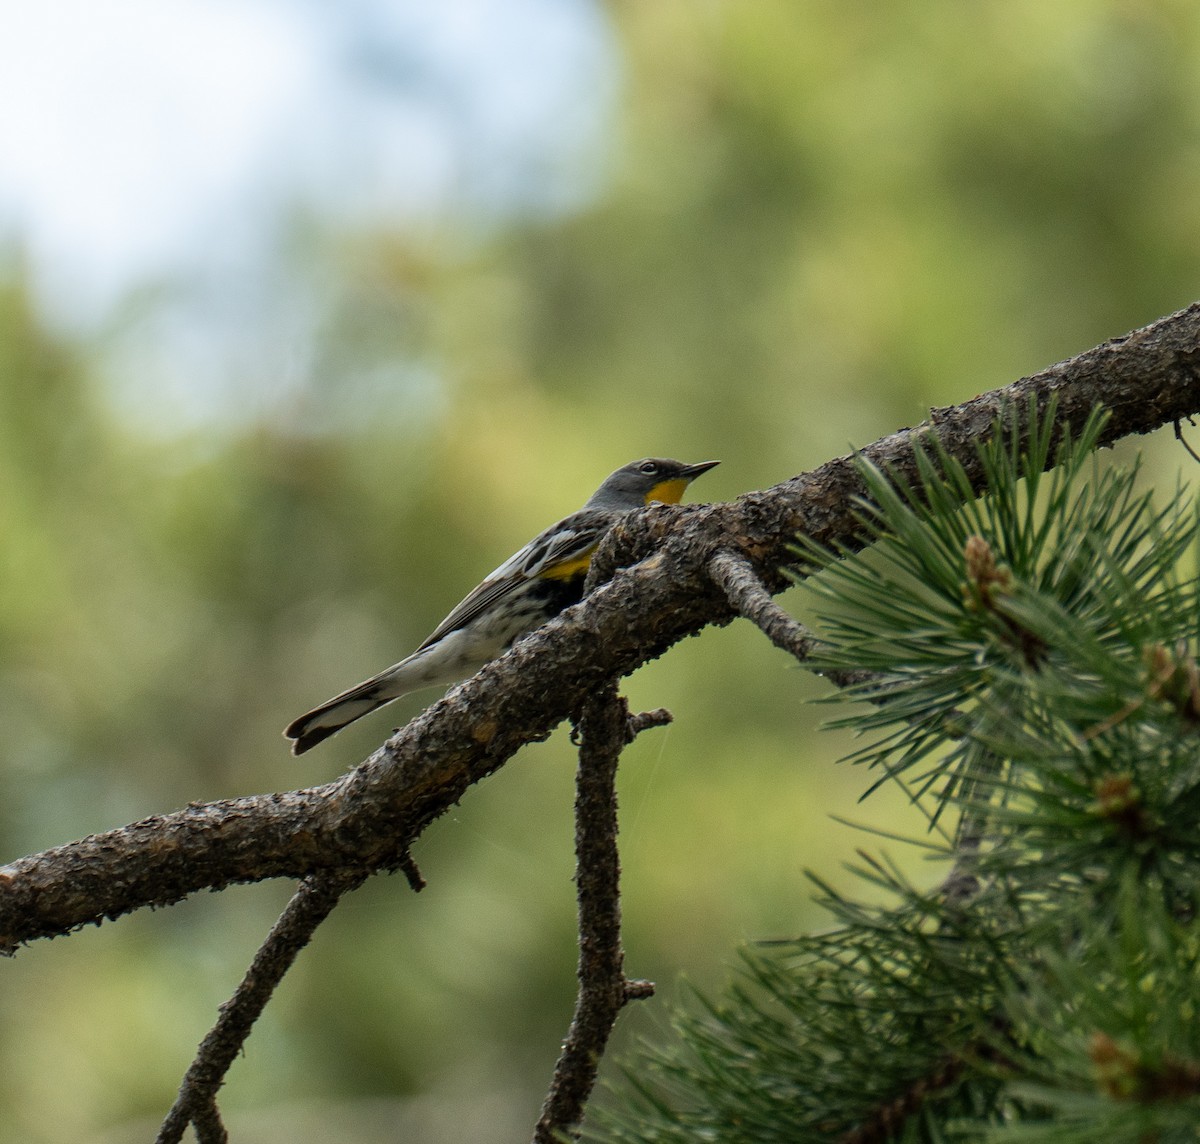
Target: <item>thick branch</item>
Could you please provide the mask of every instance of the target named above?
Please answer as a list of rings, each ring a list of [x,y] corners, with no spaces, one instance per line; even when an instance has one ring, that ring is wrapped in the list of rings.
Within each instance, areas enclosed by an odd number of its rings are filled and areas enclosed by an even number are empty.
[[[791,539],[800,531],[826,546],[863,544],[852,501],[865,492],[851,456],[728,504],[652,507],[613,531],[604,547],[632,566],[417,717],[355,771],[320,788],[199,805],[18,860],[0,870],[0,949],[110,918],[145,905],[169,903],[197,890],[277,876],[300,877],[342,866],[370,869],[396,869],[423,828],[525,744],[544,738],[606,680],[625,675],[707,624],[729,622],[735,611],[709,576],[709,563],[719,551],[738,552],[771,593],[786,588]],[[1056,396],[1058,424],[1076,434],[1096,403],[1111,409],[1104,444],[1200,413],[1200,304],[1006,387],[949,409],[933,410],[929,423],[890,435],[861,451],[866,460],[914,479],[913,444],[934,432],[945,450],[960,460],[979,487],[983,478],[975,448],[999,414],[1022,416],[1031,396],[1041,411]]]

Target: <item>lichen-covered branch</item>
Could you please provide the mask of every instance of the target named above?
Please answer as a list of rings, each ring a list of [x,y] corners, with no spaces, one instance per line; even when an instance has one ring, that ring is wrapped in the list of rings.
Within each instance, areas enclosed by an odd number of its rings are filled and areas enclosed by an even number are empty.
[[[222,1006],[218,1020],[199,1046],[196,1058],[185,1075],[177,1099],[160,1128],[155,1144],[179,1144],[189,1124],[194,1124],[201,1144],[222,1144],[227,1138],[216,1107],[216,1096],[229,1069],[275,989],[300,952],[343,895],[359,886],[367,875],[364,871],[346,870],[318,875],[303,882],[258,950],[244,978],[230,1000]]]
[[[756,625],[772,643],[841,688],[870,684],[885,685],[877,693],[863,697],[881,703],[886,697],[885,682],[876,674],[865,670],[813,669],[808,661],[819,643],[811,632],[776,603],[748,560],[734,551],[717,552],[709,563],[708,570],[713,581],[722,591],[735,612]]]
[[[852,456],[847,456],[728,504],[650,507],[612,531],[602,548],[601,568],[625,564],[587,598],[423,712],[353,772],[322,787],[198,805],[17,860],[0,869],[0,952],[150,905],[170,903],[200,889],[279,876],[298,878],[343,867],[373,870],[402,868],[412,841],[480,779],[500,767],[524,744],[543,739],[609,679],[622,677],[708,624],[726,624],[736,613],[726,593],[713,582],[709,566],[717,553],[732,552],[745,561],[769,594],[786,588],[794,536],[803,532],[822,545],[856,547],[864,542],[853,500],[866,494]],[[1103,444],[1200,414],[1200,309],[1199,304],[1026,378],[953,407],[935,410],[924,425],[891,434],[860,451],[865,460],[910,479],[915,476],[914,444],[932,434],[978,484],[983,477],[975,447],[1000,416],[1023,418],[1031,399],[1043,414],[1053,397],[1059,428],[1076,434],[1096,404],[1110,409]]]
[[[707,569],[713,580],[723,591],[731,607],[740,615],[754,623],[776,646],[802,661],[808,659],[816,642],[811,633],[774,601],[748,559],[733,551],[720,551],[711,560]]]
[[[576,802],[576,879],[579,921],[578,995],[575,1010],[533,1138],[534,1144],[553,1144],[578,1126],[595,1081],[598,1065],[619,1012],[630,999],[652,996],[653,988],[648,982],[629,982],[624,973],[620,931],[620,901],[616,775],[621,750],[640,730],[670,722],[669,713],[663,710],[631,716],[613,681],[586,700],[577,724],[580,742]]]

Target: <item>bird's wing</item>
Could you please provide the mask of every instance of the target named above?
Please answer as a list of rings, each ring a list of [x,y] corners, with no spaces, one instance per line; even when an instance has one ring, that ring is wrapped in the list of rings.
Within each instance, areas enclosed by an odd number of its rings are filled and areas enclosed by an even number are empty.
[[[567,579],[586,572],[592,553],[613,521],[613,513],[603,510],[581,510],[541,533],[492,572],[449,613],[416,651],[424,650],[448,634],[467,625],[525,582],[536,578]]]

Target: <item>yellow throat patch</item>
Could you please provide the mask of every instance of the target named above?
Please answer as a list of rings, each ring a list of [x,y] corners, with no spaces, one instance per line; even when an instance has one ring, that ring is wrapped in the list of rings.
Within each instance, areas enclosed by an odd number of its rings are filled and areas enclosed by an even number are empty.
[[[568,580],[587,573],[596,545],[583,553],[539,573],[541,578],[556,580]],[[645,503],[658,502],[678,505],[690,482],[684,479],[672,479],[658,483],[645,495]]]
[[[653,487],[644,497],[647,504],[656,501],[667,504],[678,504],[682,497],[689,483],[686,479],[674,479],[661,482]]]

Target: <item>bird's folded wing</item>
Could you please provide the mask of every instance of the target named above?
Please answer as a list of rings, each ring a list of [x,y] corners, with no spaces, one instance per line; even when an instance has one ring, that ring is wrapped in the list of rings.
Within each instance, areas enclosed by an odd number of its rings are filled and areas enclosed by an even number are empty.
[[[521,585],[535,578],[568,578],[586,571],[592,553],[612,522],[613,516],[609,512],[585,510],[566,518],[557,525],[540,534],[491,573],[452,610],[416,651],[424,650],[451,632],[467,625]]]

